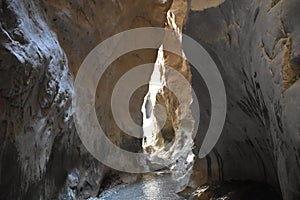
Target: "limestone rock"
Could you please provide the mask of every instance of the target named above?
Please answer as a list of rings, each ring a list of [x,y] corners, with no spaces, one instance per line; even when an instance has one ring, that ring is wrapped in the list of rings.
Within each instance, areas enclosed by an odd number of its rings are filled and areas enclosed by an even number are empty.
[[[71,101],[74,77],[83,60],[92,49],[102,41],[112,35],[131,28],[146,26],[163,26],[168,8],[170,3],[159,1],[84,1],[76,0],[24,1],[2,0],[0,12],[1,25],[0,35],[1,39],[0,70],[0,166],[0,199],[83,199],[97,195],[103,178],[107,170],[101,163],[93,158],[86,150],[76,133],[72,118]],[[133,52],[125,58],[121,58],[113,64],[98,88],[97,108],[99,119],[114,142],[121,147],[135,152],[140,150],[140,140],[135,140],[121,132],[112,120],[111,112],[106,105],[110,103],[110,97],[113,86],[122,74],[134,66],[155,60],[157,50],[146,50],[139,52]],[[136,121],[141,124],[141,116],[140,107],[147,88],[143,88],[136,93],[131,104],[132,114]],[[75,182],[69,179],[76,175]]]
[[[215,8],[207,9],[203,11],[190,11],[184,28],[184,32],[200,42],[211,54],[218,66],[226,86],[228,109],[226,123],[221,137],[216,147],[206,159],[208,169],[207,174],[208,180],[213,178],[218,180],[233,179],[249,179],[266,182],[274,186],[277,190],[281,191],[284,199],[300,199],[300,176],[299,166],[300,146],[298,121],[300,116],[299,109],[299,91],[299,84],[297,67],[299,52],[299,38],[300,24],[296,19],[300,17],[296,10],[300,8],[299,2],[295,0],[289,1],[249,1],[239,0],[237,1],[227,1]],[[205,87],[201,87],[201,79],[193,74],[193,82],[197,91],[201,94],[205,91]],[[200,115],[206,115],[206,121],[201,122],[206,125],[209,121],[209,112]],[[196,146],[201,147],[201,138],[196,139]],[[209,103],[205,103],[204,107],[210,107]],[[215,176],[215,172],[220,175]],[[218,166],[213,168],[209,166]]]

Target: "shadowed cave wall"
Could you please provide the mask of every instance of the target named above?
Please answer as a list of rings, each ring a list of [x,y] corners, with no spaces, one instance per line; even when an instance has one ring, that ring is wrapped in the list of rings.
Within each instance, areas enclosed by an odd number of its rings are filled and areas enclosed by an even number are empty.
[[[1,0],[0,19],[1,23],[0,74],[0,199],[53,199],[74,198],[83,199],[97,195],[104,177],[112,171],[101,164],[90,155],[81,143],[75,131],[72,119],[71,101],[74,77],[81,63],[90,50],[106,38],[114,34],[131,28],[147,26],[155,26],[171,28],[177,27],[182,32],[194,38],[206,48],[218,66],[226,86],[228,109],[225,127],[217,145],[207,158],[195,162],[192,178],[197,184],[202,184],[209,180],[244,179],[267,182],[281,192],[284,199],[300,199],[300,146],[299,140],[300,125],[299,89],[300,63],[299,34],[300,30],[299,13],[300,4],[297,0],[283,1],[264,1],[228,0],[207,6],[188,1],[119,1],[42,0],[38,1],[25,1]],[[110,94],[114,85],[121,75],[136,65],[155,62],[158,50],[144,50],[131,53],[117,60],[107,72],[98,89],[96,106],[99,120],[105,127],[111,140],[123,148],[133,151],[140,151],[141,141],[135,140],[123,134],[113,121],[111,112],[106,106],[110,100]],[[195,154],[201,145],[201,141],[210,117],[210,102],[205,98],[207,91],[200,76],[184,62],[167,53],[165,55],[166,64],[180,71],[192,84],[200,99],[202,110],[199,137],[195,139]],[[131,101],[131,110],[135,121],[141,124],[142,116],[140,109],[148,87],[138,90]],[[172,96],[166,93],[162,98],[171,115],[175,104]],[[167,17],[168,10],[174,14]],[[173,77],[166,77],[170,82]]]

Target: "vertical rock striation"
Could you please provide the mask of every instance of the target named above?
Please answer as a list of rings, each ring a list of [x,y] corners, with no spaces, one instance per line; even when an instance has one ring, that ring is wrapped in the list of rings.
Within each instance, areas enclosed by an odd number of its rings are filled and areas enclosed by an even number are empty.
[[[299,162],[300,151],[299,128],[299,91],[299,73],[298,69],[299,63],[299,30],[300,25],[297,19],[299,15],[297,10],[300,6],[299,1],[246,1],[242,0],[234,1],[228,0],[216,8],[212,8],[200,11],[190,11],[184,28],[184,32],[203,44],[215,60],[223,77],[226,87],[228,102],[227,120],[221,137],[216,147],[205,160],[201,161],[206,179],[250,179],[270,183],[282,193],[284,199],[299,199],[300,195]],[[204,92],[206,87],[201,87],[201,80],[193,73],[193,86],[200,93]],[[209,112],[202,114],[207,116],[204,124],[209,122]],[[201,146],[201,140],[196,140],[197,146]],[[204,106],[209,108],[209,102]]]
[[[71,101],[73,80],[82,62],[89,52],[102,41],[116,33],[133,28],[149,26],[162,27],[175,30],[179,35],[183,32],[201,43],[209,52],[217,64],[225,82],[228,100],[228,110],[226,123],[221,137],[216,147],[205,159],[196,160],[192,177],[200,185],[209,180],[248,179],[269,183],[282,193],[283,199],[300,199],[300,151],[299,126],[300,108],[299,104],[300,50],[300,25],[298,21],[300,4],[297,0],[286,1],[282,0],[251,1],[241,0],[202,0],[151,1],[123,0],[103,1],[59,0],[0,0],[0,156],[0,199],[84,199],[97,196],[103,179],[110,171],[90,155],[82,144],[75,131],[72,119]],[[148,49],[131,52],[121,57],[112,64],[100,81],[97,89],[96,108],[99,120],[105,132],[114,143],[124,149],[134,152],[141,151],[141,140],[126,135],[114,122],[110,107],[111,97],[114,86],[123,74],[137,65],[156,62],[161,65],[156,69],[161,82],[161,89],[151,95],[155,120],[154,133],[155,141],[150,151],[180,161],[172,168],[177,172],[176,177],[187,183],[193,161],[191,133],[194,125],[190,105],[192,101],[191,88],[185,88],[178,78],[171,73],[172,69],[179,71],[192,85],[198,96],[201,109],[199,132],[194,141],[196,146],[194,152],[198,152],[210,118],[210,101],[206,98],[209,94],[203,80],[197,73],[184,59],[164,51],[162,46],[160,51]],[[146,85],[135,92],[130,102],[130,111],[135,122],[142,125],[142,114],[140,110],[148,90]],[[164,117],[160,110],[155,110],[155,105],[160,105],[167,111]],[[168,87],[174,88],[181,95],[177,96]],[[159,123],[165,117],[167,121],[164,125]],[[178,99],[185,103],[179,106]]]
[[[1,199],[21,199],[21,197],[31,198],[29,192],[34,190],[40,183],[42,184],[47,171],[47,166],[51,156],[55,139],[65,134],[70,134],[72,129],[70,103],[72,92],[72,77],[69,72],[67,59],[64,52],[60,46],[55,33],[48,27],[36,3],[21,1],[1,1],[1,9],[0,13],[1,23],[1,52],[0,56],[1,64],[0,83],[1,119],[0,137],[1,145],[0,161],[1,171]],[[42,194],[35,194],[36,198],[42,197]]]
[[[0,13],[1,25],[0,107],[0,162],[1,170],[0,199],[85,199],[89,197],[97,196],[103,178],[108,169],[92,157],[81,143],[74,128],[70,104],[73,91],[72,86],[76,73],[83,60],[92,49],[105,39],[112,35],[131,28],[147,26],[163,26],[170,2],[154,1],[81,1],[77,0],[23,1],[2,0]],[[111,93],[114,85],[125,72],[137,65],[155,61],[157,50],[144,50],[130,53],[114,62],[100,82],[97,93],[96,107],[99,120],[113,142],[125,149],[136,152],[140,150],[140,140],[133,139],[120,131],[112,119],[112,115],[109,106]],[[141,124],[142,118],[140,110],[143,98],[147,90],[146,87],[137,91],[131,101],[130,107],[132,115],[136,122]]]

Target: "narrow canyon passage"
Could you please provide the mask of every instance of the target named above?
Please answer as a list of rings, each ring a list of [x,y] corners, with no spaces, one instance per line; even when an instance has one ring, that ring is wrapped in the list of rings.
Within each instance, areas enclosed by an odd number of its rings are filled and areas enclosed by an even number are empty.
[[[149,1],[139,0],[0,0],[0,200],[116,200],[195,199],[210,200],[252,200],[269,199],[300,200],[300,195],[300,47],[300,0],[153,0]]]

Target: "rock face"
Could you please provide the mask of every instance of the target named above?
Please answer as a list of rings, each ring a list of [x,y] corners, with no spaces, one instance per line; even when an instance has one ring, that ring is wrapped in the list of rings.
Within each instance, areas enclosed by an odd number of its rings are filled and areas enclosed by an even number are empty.
[[[206,172],[203,178],[223,180],[228,179],[249,179],[268,182],[281,191],[284,199],[300,199],[300,169],[300,155],[299,120],[300,115],[299,108],[299,70],[299,38],[300,24],[296,19],[300,17],[297,11],[300,7],[300,3],[294,0],[290,1],[246,1],[242,0],[232,1],[228,0],[219,6],[201,11],[189,11],[188,19],[184,27],[184,33],[192,37],[202,44],[211,54],[218,66],[226,86],[228,109],[226,123],[221,138],[213,151],[205,160],[199,161],[198,165]],[[192,71],[193,79],[193,86],[199,94],[203,94],[206,90],[197,74]],[[201,125],[209,122],[209,113],[201,112],[204,117]],[[201,139],[196,139],[196,146],[201,147]],[[207,103],[201,106],[209,108],[211,104]]]
[[[73,78],[83,60],[92,49],[102,41],[113,34],[132,28],[146,26],[163,26],[170,3],[159,1],[91,1],[87,2],[78,0],[66,1],[23,1],[2,0],[0,14],[1,23],[0,86],[0,143],[1,147],[0,160],[0,199],[83,199],[97,195],[103,178],[108,170],[90,155],[81,143],[73,125],[72,112],[70,104],[73,91]],[[135,140],[121,133],[120,129],[114,123],[110,109],[105,105],[110,104],[110,99],[112,88],[121,75],[133,67],[137,65],[155,61],[157,53],[155,49],[130,53],[126,58],[121,58],[113,64],[99,84],[96,107],[99,119],[113,142],[125,149],[137,152],[141,147],[140,140]],[[136,122],[141,124],[142,116],[140,110],[147,87],[137,91],[131,101],[131,113]]]
[[[300,199],[300,122],[299,90],[300,86],[300,25],[298,21],[299,16],[300,2],[296,0],[285,1],[271,0],[262,1],[232,0],[194,0],[190,1],[180,0],[169,1],[115,0],[111,1],[51,0],[28,1],[0,0],[0,35],[1,41],[0,52],[0,199],[86,199],[98,195],[103,179],[110,174],[110,170],[92,157],[82,144],[75,130],[72,117],[71,100],[74,78],[83,60],[92,49],[101,42],[112,35],[128,29],[147,26],[163,27],[187,34],[203,45],[217,64],[224,80],[227,94],[228,110],[226,122],[222,135],[213,151],[204,159],[195,161],[192,177],[197,184],[202,184],[210,180],[247,179],[270,184],[286,199]],[[191,115],[190,104],[192,100],[190,88],[185,88],[165,65],[178,70],[192,85],[198,96],[201,108],[201,122],[195,144],[194,154],[198,152],[210,118],[210,106],[209,95],[203,80],[191,66],[181,58],[168,52],[163,52],[158,56],[158,51],[153,49],[133,51],[121,57],[113,63],[99,82],[96,98],[96,109],[100,123],[112,142],[129,151],[136,152],[141,150],[141,139],[135,139],[123,133],[114,121],[110,107],[111,95],[114,86],[122,75],[137,65],[161,61],[160,75],[166,87],[171,86],[181,93],[184,103],[184,107],[179,108],[176,98],[165,86],[153,98],[166,109],[167,125],[157,124],[156,136],[158,148],[166,146],[166,142],[175,141],[167,155],[176,158],[176,153],[184,147],[185,156],[174,169],[178,172],[185,166],[184,174],[179,174],[177,178],[188,178],[191,172],[192,145],[191,134],[193,126]],[[148,89],[146,85],[135,92],[130,102],[131,115],[136,123],[142,124],[141,106]],[[181,119],[179,113],[183,113],[186,120]],[[180,132],[182,127],[189,131]],[[154,111],[158,118],[159,111]],[[149,79],[152,72],[148,71]]]
[[[75,76],[81,64],[90,51],[104,40],[113,35],[126,30],[141,27],[149,27],[147,26],[161,27],[164,25],[166,13],[170,5],[170,3],[157,0],[152,2],[134,1],[95,1],[91,2],[73,1],[62,0],[58,1],[42,1],[41,5],[44,8],[46,17],[49,23],[57,33],[60,42],[69,60],[69,67]],[[157,50],[148,49],[150,50],[138,50],[121,57],[112,64],[104,74],[99,83],[96,96],[96,108],[99,120],[103,129],[114,143],[125,149],[136,152],[141,149],[141,140],[135,140],[123,133],[114,121],[110,106],[111,99],[111,95],[115,85],[122,75],[134,67],[146,63],[154,63],[157,54]],[[137,90],[131,101],[130,108],[131,113],[134,120],[137,124],[142,124],[142,114],[140,110],[143,102],[142,100],[146,93],[147,87],[144,87]],[[152,71],[148,71],[149,79]]]
[[[217,183],[212,183],[206,184],[197,189],[191,196],[188,200],[216,200],[220,199],[227,200],[253,200],[251,199],[260,200],[279,200],[281,199],[274,189],[267,185],[262,183],[257,183],[249,181],[242,182],[240,181],[226,181],[221,184]]]
[[[69,72],[67,59],[57,40],[56,34],[50,30],[40,14],[38,7],[33,3],[23,1],[17,2],[5,1],[1,1],[1,82],[1,130],[1,192],[0,199],[20,199],[21,196],[31,198],[30,192],[35,192],[38,188],[42,189],[45,182],[45,177],[52,167],[47,167],[51,159],[51,153],[58,150],[54,146],[54,141],[58,138],[65,137],[66,133],[71,140],[73,133],[71,119],[70,102],[70,98],[72,94],[72,78]],[[55,184],[50,178],[49,186]],[[49,191],[45,190],[43,193],[47,194]],[[60,166],[58,162],[56,167]],[[65,157],[69,154],[66,152]]]

